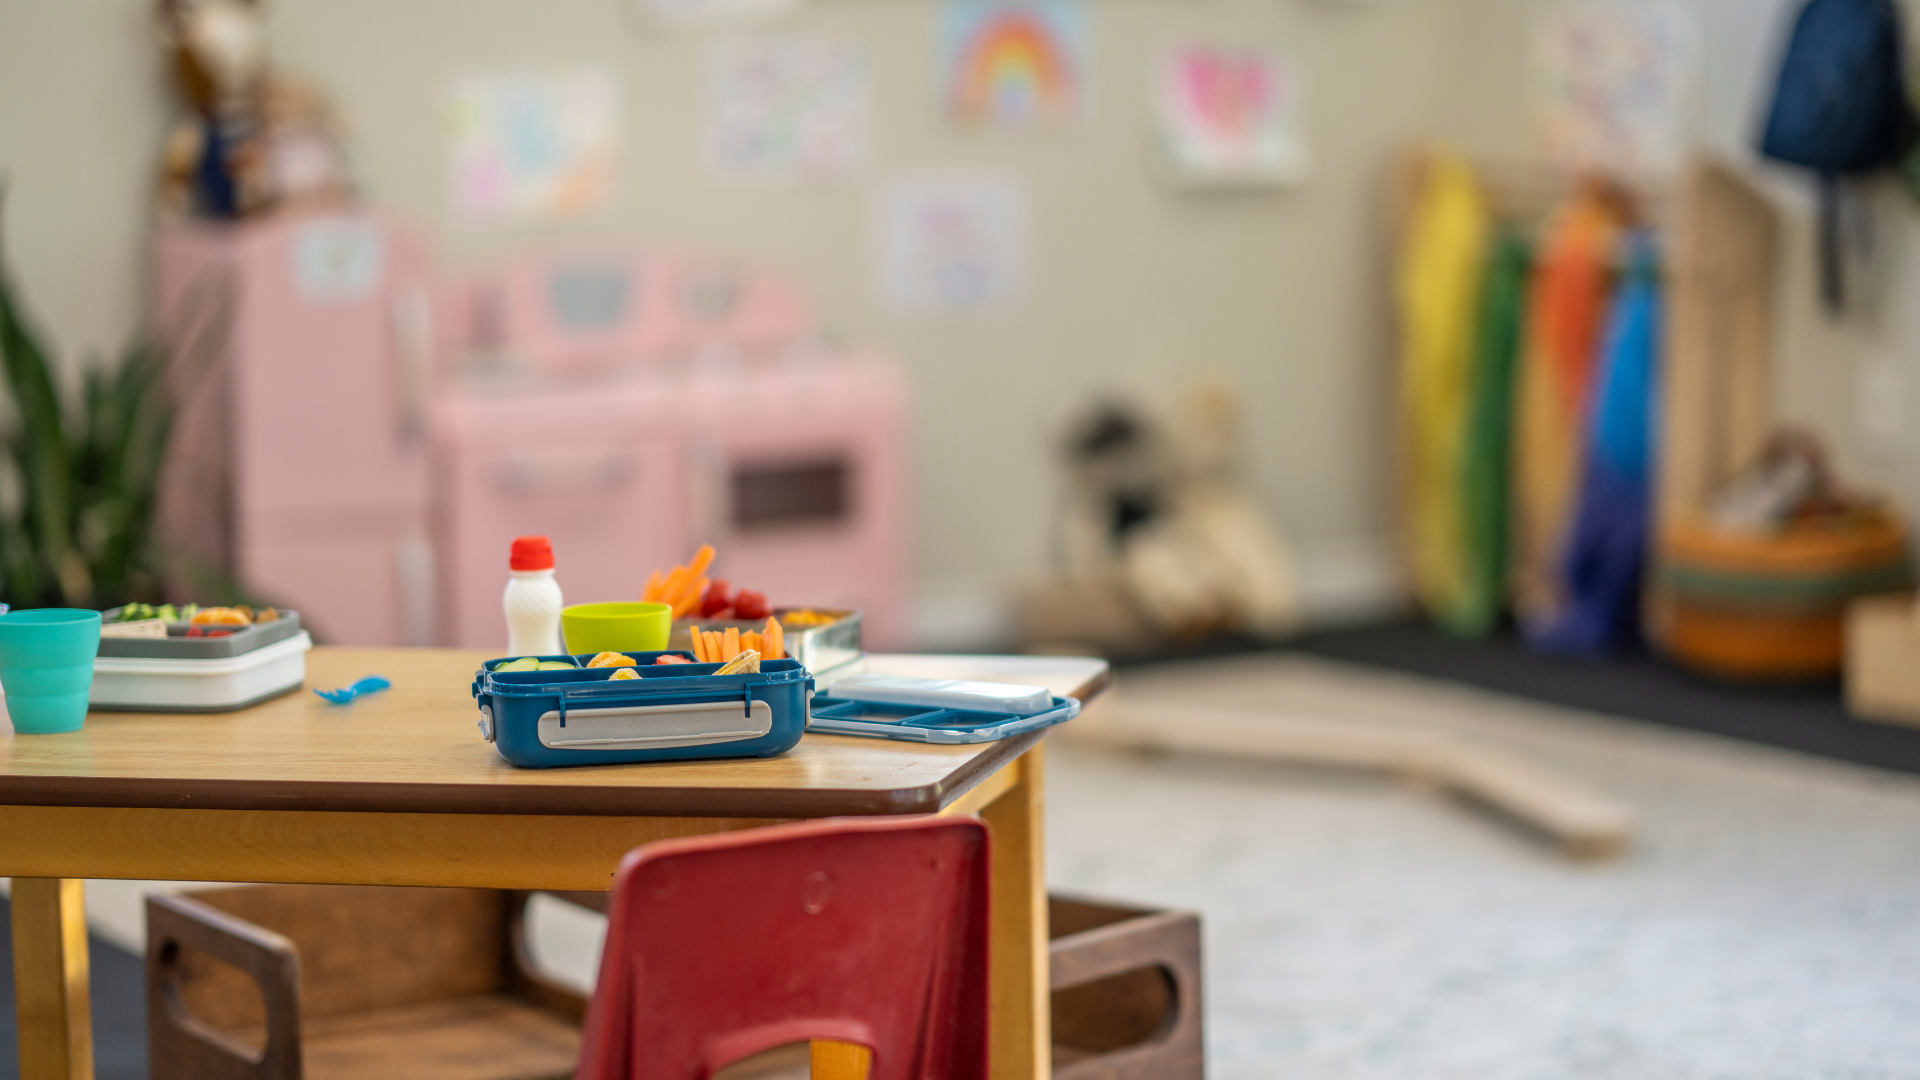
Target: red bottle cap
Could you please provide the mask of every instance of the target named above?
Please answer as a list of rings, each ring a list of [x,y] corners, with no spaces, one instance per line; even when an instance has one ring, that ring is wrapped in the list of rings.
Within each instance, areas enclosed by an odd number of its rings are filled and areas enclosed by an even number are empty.
[[[549,538],[545,536],[523,536],[513,539],[510,557],[510,569],[517,571],[534,571],[554,568],[555,563]]]

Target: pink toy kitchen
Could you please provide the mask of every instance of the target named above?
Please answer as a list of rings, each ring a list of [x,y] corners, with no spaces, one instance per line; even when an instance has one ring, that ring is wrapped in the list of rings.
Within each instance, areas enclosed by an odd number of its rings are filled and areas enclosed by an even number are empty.
[[[500,599],[513,538],[530,532],[549,536],[568,603],[638,599],[651,569],[678,563],[704,541],[724,553],[713,574],[769,595],[863,610],[869,644],[901,640],[906,572],[905,377],[889,356],[835,341],[816,323],[803,294],[774,270],[724,253],[607,243],[543,248],[454,275],[440,273],[421,241],[389,215],[361,213],[272,217],[247,224],[171,223],[154,243],[156,311],[176,337],[217,322],[207,360],[185,376],[174,458],[161,498],[162,530],[179,551],[265,600],[296,609],[318,637],[338,644],[503,647]]]

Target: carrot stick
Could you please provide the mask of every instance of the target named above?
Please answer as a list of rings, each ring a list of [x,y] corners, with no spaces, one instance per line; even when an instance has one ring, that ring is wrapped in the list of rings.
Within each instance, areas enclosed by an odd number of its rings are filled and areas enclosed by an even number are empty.
[[[640,599],[645,602],[658,602],[663,583],[662,573],[656,569],[650,573],[648,580],[642,591]]]
[[[720,633],[716,631],[708,631],[706,635],[706,648],[709,663],[719,663],[723,661],[721,642],[722,638]]]
[[[769,649],[766,655],[771,659],[784,659],[784,630],[782,625],[774,618],[770,616],[767,623],[766,634],[768,641]]]
[[[689,579],[696,579],[705,574],[715,557],[715,549],[710,545],[702,545],[698,550],[689,566]]]
[[[723,647],[724,658],[729,661],[735,658],[740,652],[740,633],[738,627],[728,627]]]
[[[709,582],[707,578],[701,577],[676,600],[672,601],[674,608],[674,617],[679,618],[691,613],[700,603],[707,589]]]
[[[698,626],[690,626],[690,633],[692,648],[696,661],[705,662],[705,658],[701,631]]]
[[[672,604],[674,599],[687,580],[685,567],[675,567],[667,575],[661,586],[657,601]]]

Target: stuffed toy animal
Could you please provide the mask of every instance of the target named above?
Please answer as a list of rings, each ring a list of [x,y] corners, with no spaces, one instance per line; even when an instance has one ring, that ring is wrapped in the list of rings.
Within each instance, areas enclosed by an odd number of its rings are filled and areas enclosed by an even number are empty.
[[[338,204],[350,199],[351,186],[337,126],[322,95],[300,83],[271,74],[260,0],[160,0],[156,15],[156,34],[170,57],[175,83],[191,114],[173,129],[164,147],[158,200],[162,213],[232,219],[292,206]]]
[[[1231,631],[1272,637],[1291,627],[1295,614],[1293,571],[1288,547],[1244,489],[1238,477],[1238,409],[1234,389],[1220,382],[1201,382],[1170,407],[1155,408],[1136,401],[1108,401],[1076,422],[1067,446],[1072,482],[1061,521],[1061,556],[1069,582],[1082,589],[1115,588],[1166,637],[1190,639]]]

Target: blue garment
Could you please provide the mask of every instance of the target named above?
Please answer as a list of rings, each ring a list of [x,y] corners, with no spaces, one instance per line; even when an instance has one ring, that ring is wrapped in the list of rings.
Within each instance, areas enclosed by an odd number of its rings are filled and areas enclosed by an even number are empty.
[[[1798,16],[1785,52],[1759,147],[1765,156],[1831,175],[1869,172],[1896,164],[1915,140],[1916,122],[1905,88],[1904,33],[1896,0],[1809,0]]]
[[[1781,66],[1759,147],[1764,156],[1814,170],[1819,178],[1818,247],[1821,294],[1830,312],[1843,306],[1845,289],[1842,274],[1839,177],[1890,168],[1905,156],[1920,129],[1906,91],[1905,36],[1896,0],[1808,0],[1797,18]]]
[[[233,144],[218,122],[208,119],[203,122],[203,139],[202,154],[195,171],[196,187],[196,209],[204,216],[221,219],[231,219],[239,216],[239,196],[228,158]]]
[[[1641,229],[1624,238],[1628,267],[1612,300],[1601,348],[1599,379],[1589,418],[1587,453],[1576,512],[1561,570],[1569,597],[1565,609],[1547,626],[1530,628],[1529,638],[1540,651],[1580,655],[1603,655],[1632,644],[1638,637],[1640,593],[1648,545],[1657,391],[1658,355],[1662,317],[1656,253],[1650,234]]]

